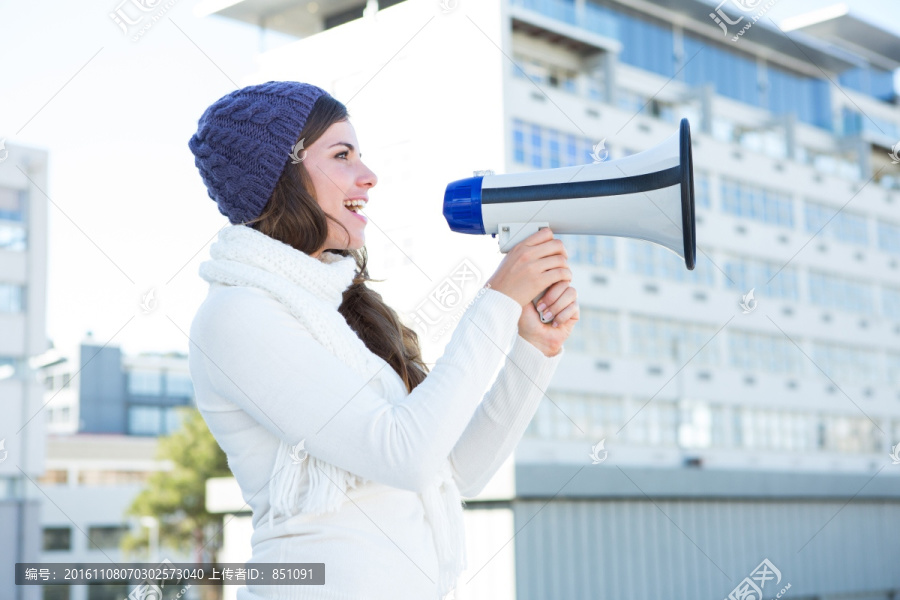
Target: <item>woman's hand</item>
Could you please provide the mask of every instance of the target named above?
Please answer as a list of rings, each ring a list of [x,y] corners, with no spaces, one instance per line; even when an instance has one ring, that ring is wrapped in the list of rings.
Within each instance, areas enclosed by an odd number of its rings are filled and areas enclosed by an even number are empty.
[[[579,320],[580,311],[577,301],[577,291],[569,285],[570,281],[560,281],[549,287],[538,303],[545,305],[543,311],[552,313],[552,323],[542,323],[538,312],[535,308],[534,304],[529,302],[522,310],[522,314],[518,322],[518,334],[549,357],[554,356],[560,352],[564,341],[568,338],[575,324]]]

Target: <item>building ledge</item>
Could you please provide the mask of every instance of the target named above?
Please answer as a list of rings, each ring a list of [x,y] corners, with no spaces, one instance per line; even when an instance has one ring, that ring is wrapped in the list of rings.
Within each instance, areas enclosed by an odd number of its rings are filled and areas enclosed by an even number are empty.
[[[733,469],[619,467],[607,464],[516,464],[516,497],[520,499],[533,498],[655,498],[707,499],[730,498],[787,499],[791,498],[814,499],[900,499],[900,478],[890,471],[895,470],[900,474],[900,466],[888,463],[882,470],[862,473],[851,473],[741,470]]]

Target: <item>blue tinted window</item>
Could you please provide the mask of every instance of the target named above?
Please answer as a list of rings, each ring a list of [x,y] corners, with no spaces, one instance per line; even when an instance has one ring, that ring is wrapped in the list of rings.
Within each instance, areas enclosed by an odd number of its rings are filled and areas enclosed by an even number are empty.
[[[878,245],[881,250],[893,253],[900,254],[900,226],[885,222],[879,221],[877,225],[878,233]]]
[[[621,62],[659,74],[670,77],[675,74],[673,35],[671,26],[663,26],[616,11],[612,11],[615,15],[618,32],[618,38],[624,46],[618,58]]]
[[[893,100],[894,95],[893,72],[867,67],[861,67],[843,72],[838,77],[838,82],[843,86],[885,101]]]
[[[26,191],[10,188],[0,188],[0,220],[15,221],[20,223],[24,221],[24,211]]]
[[[541,128],[537,125],[531,125],[531,164],[533,167],[540,168],[543,166],[542,153],[542,143]]]
[[[771,224],[788,227],[793,227],[793,203],[789,194],[726,177],[721,178],[722,211],[736,216],[749,218]]]
[[[681,73],[686,83],[695,86],[712,83],[717,94],[756,106],[761,106],[762,102],[757,82],[758,78],[758,67],[755,59],[723,48],[717,45],[707,43],[690,35],[684,35],[685,65]]]
[[[525,140],[524,125],[520,119],[513,119],[513,147],[514,161],[520,163],[525,163]]]
[[[807,202],[805,206],[806,231],[811,233],[836,240],[864,245],[868,245],[868,227],[865,217],[845,211],[815,203]]]
[[[746,293],[754,288],[756,297],[764,296],[795,300],[799,299],[798,275],[795,269],[789,266],[782,268],[782,265],[753,259],[732,257],[726,260],[723,265],[723,269],[726,275],[726,287]]]

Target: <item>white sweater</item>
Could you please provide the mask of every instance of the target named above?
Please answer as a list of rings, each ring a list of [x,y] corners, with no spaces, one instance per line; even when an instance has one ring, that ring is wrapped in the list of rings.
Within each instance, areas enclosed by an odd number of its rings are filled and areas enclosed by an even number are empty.
[[[324,349],[281,303],[261,289],[213,282],[191,325],[189,363],[198,407],[223,451],[253,515],[252,558],[248,563],[325,563],[325,585],[241,586],[236,599],[431,600],[438,598],[438,561],[418,490],[432,478],[422,467],[450,449],[453,476],[462,496],[472,498],[479,493],[516,446],[538,406],[564,352],[549,358],[516,333],[520,304],[499,291],[488,289],[465,311],[444,351],[423,382],[408,395],[396,371],[386,367],[368,383]],[[371,481],[347,492],[349,498],[336,513],[313,516],[303,513],[274,520],[274,527],[268,527],[269,498],[266,490],[281,439],[293,444],[312,435],[307,423],[324,423],[332,418],[336,421],[314,434],[315,446],[306,445],[310,454]]]

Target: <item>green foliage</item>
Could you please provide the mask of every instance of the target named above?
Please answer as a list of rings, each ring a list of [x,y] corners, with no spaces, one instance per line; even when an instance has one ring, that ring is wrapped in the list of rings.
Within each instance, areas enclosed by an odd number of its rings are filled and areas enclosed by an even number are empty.
[[[169,547],[183,553],[195,552],[198,560],[213,562],[221,539],[222,515],[207,513],[206,508],[206,479],[231,475],[226,456],[212,435],[198,410],[193,407],[180,407],[181,427],[171,435],[159,438],[158,459],[170,461],[174,467],[170,470],[154,472],[149,478],[145,489],[140,492],[126,512],[130,517],[155,516],[160,522],[159,541],[161,556],[163,547]],[[138,535],[128,534],[123,539],[122,550],[128,553],[148,546],[148,531],[142,527]],[[209,558],[201,558],[201,551],[209,554]]]

